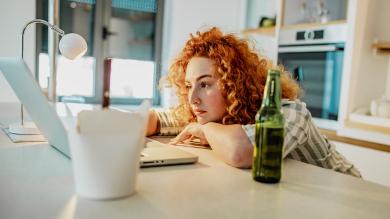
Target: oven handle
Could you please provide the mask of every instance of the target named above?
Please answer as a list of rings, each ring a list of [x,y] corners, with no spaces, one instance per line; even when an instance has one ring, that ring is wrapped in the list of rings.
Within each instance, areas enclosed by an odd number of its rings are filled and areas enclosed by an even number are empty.
[[[279,53],[294,53],[313,52],[327,52],[340,50],[341,48],[335,45],[315,45],[311,46],[293,46],[283,47],[279,47],[278,52]]]

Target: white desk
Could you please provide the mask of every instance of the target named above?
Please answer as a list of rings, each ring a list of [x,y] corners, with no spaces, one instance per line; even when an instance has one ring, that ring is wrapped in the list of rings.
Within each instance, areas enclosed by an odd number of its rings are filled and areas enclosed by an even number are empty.
[[[199,162],[194,165],[175,166],[141,169],[138,180],[137,193],[129,198],[111,201],[95,201],[79,198],[75,195],[71,164],[70,160],[64,157],[54,149],[46,144],[25,145],[21,146],[9,141],[1,131],[0,141],[0,218],[235,218],[353,218],[390,218],[390,188],[361,180],[345,175],[292,160],[284,160],[283,177],[281,183],[271,185],[258,183],[252,180],[250,170],[242,170],[231,167],[218,160],[210,150],[183,147],[183,149],[199,155]]]

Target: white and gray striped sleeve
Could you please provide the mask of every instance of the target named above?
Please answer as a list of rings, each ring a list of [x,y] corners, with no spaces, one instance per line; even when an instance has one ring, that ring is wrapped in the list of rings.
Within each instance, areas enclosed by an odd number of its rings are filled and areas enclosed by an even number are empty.
[[[289,155],[298,148],[298,147],[306,142],[308,138],[308,130],[309,128],[307,122],[309,118],[310,114],[308,114],[305,104],[300,102],[294,101],[283,101],[282,107],[282,111],[284,115],[285,121],[285,131],[284,148],[284,152],[283,156],[284,158]]]
[[[333,144],[326,139],[326,137],[321,135],[317,127],[313,123],[310,113],[306,107],[305,103],[295,100],[297,101],[283,101],[283,105],[282,109],[285,119],[285,127],[284,150],[283,157],[287,157],[324,168],[332,169],[336,171],[352,175],[357,177],[361,177],[359,172],[347,159],[337,152]],[[255,130],[255,125],[244,125],[243,128],[251,142],[254,144]]]
[[[158,133],[156,134],[163,136],[175,136],[179,134],[184,128],[184,126],[180,124],[178,120],[176,119],[175,118],[172,111],[170,110],[162,111],[154,110],[158,118],[159,128]]]
[[[311,128],[309,130],[310,139],[308,137],[307,148],[314,148],[318,147],[320,151],[321,155],[319,157],[316,161],[319,166],[334,170],[338,172],[345,173],[357,177],[362,177],[360,173],[355,166],[336,150],[335,145],[326,138],[326,136],[322,135],[316,126],[312,123],[310,123]]]
[[[338,172],[344,173],[361,178],[360,172],[354,167],[354,165],[338,152],[336,150],[334,144],[328,141],[328,139],[320,133],[319,129],[314,124],[310,112],[306,107],[305,103],[298,101],[294,101],[285,108],[284,109],[287,126],[285,142],[286,148],[290,143],[286,140],[290,134],[293,135],[291,138],[297,137],[298,143],[297,147],[293,148],[288,155],[290,158],[321,167],[334,170]],[[304,133],[305,137],[299,137],[295,131],[295,130],[301,128]],[[297,114],[295,119],[293,114]]]
[[[298,111],[295,109],[296,107],[300,108],[305,106],[290,106],[296,102],[284,100],[283,103],[282,111],[285,118],[285,125],[283,151],[283,158],[285,158],[301,144],[307,140],[308,127],[304,118],[307,115],[302,114],[302,110]],[[241,125],[253,145],[255,145],[255,124],[250,124],[246,125]]]

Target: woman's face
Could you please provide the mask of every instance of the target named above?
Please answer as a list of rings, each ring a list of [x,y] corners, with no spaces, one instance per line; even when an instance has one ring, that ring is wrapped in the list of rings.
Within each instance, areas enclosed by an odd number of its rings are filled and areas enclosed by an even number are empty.
[[[200,124],[204,124],[208,122],[220,122],[223,117],[226,113],[226,102],[219,87],[219,79],[216,77],[213,62],[211,59],[200,57],[193,57],[188,64],[186,70],[185,82],[186,88],[188,92],[188,101],[190,105],[192,110]]]

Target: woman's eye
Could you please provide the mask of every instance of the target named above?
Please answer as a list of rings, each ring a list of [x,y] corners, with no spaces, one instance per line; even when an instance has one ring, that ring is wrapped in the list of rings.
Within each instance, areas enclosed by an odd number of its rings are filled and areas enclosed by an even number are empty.
[[[205,82],[201,82],[200,85],[201,88],[206,88],[210,86]]]
[[[191,85],[187,84],[185,86],[186,91],[187,90],[191,89]]]

